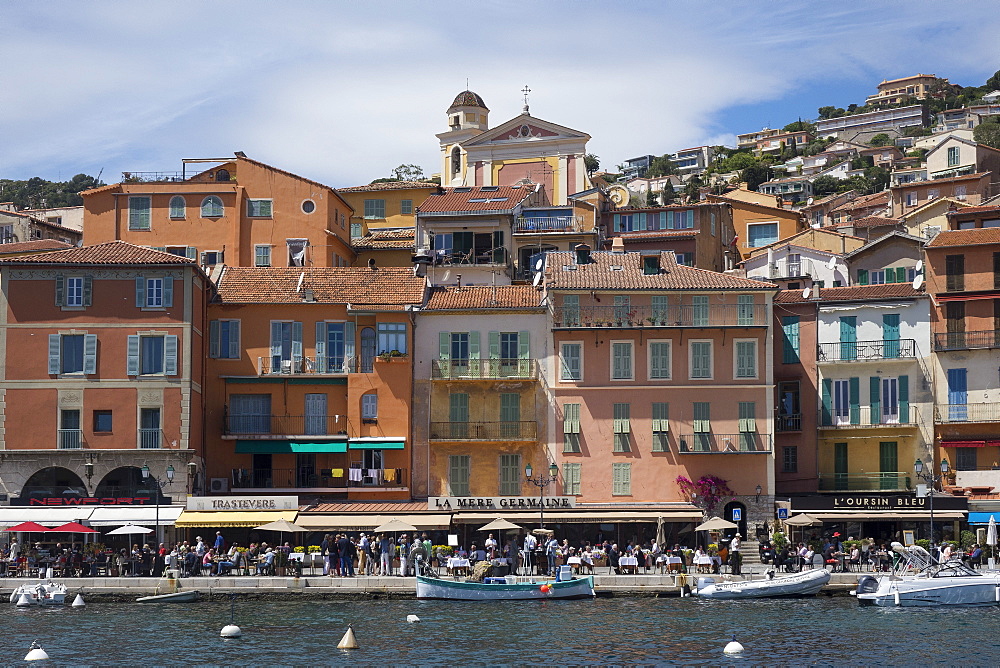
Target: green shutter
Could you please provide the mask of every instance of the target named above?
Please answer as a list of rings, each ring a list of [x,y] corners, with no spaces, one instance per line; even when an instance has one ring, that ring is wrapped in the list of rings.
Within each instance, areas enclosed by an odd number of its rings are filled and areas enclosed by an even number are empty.
[[[821,424],[829,427],[832,423],[832,379],[823,379],[821,392],[822,402]]]
[[[849,467],[848,454],[848,443],[834,443],[834,470],[836,475],[847,475]]]
[[[315,361],[317,372],[322,373],[326,373],[326,355],[327,323],[324,321],[318,321],[315,325]]]
[[[219,339],[220,335],[220,323],[217,319],[210,321],[209,335],[210,341],[210,358],[220,358],[220,343]]]
[[[141,308],[145,307],[146,298],[145,297],[145,288],[146,286],[145,277],[140,276],[135,279],[136,295],[136,307]]]
[[[65,277],[62,275],[57,275],[55,279],[55,306],[60,307],[64,305]]]
[[[782,318],[783,342],[783,363],[793,364],[799,362],[799,324],[800,320],[799,316],[785,316]]]
[[[451,343],[451,332],[443,332],[439,332],[439,359],[446,361],[450,359]]]
[[[480,334],[478,331],[469,332],[469,359],[476,360],[480,359]]]
[[[869,423],[873,425],[880,424],[881,420],[880,391],[881,378],[873,375],[870,379],[870,418]]]
[[[497,331],[491,331],[488,333],[489,349],[489,359],[495,360],[500,358],[500,333]]]
[[[856,425],[860,424],[860,385],[859,378],[852,376],[849,380],[849,400],[850,404],[849,411],[851,424]]]
[[[908,376],[902,375],[898,377],[898,400],[899,420],[900,424],[910,424],[910,416],[908,392]]]
[[[518,336],[518,355],[519,359],[530,359],[530,331],[519,331]]]
[[[83,280],[83,305],[86,307],[92,306],[93,280],[93,276],[85,276]]]
[[[857,273],[857,281],[859,285],[868,285],[869,279],[867,270],[859,269]]]
[[[173,307],[173,279],[170,277],[164,277],[162,280],[162,303],[163,307]]]

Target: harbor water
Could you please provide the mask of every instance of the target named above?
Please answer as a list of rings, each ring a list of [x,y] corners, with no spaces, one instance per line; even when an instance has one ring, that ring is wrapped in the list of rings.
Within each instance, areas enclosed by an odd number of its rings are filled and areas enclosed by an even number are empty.
[[[860,608],[853,598],[821,596],[813,599],[745,601],[712,601],[687,598],[605,598],[584,601],[486,602],[481,603],[403,600],[270,601],[237,600],[236,621],[244,631],[242,639],[220,639],[219,632],[230,620],[230,603],[227,599],[203,600],[195,604],[147,605],[94,601],[84,609],[6,609],[0,629],[0,646],[6,651],[0,665],[18,664],[34,639],[50,654],[52,664],[81,666],[264,665],[435,665],[439,666],[608,664],[885,665],[994,665],[1000,662],[1000,608],[932,609]],[[336,646],[351,623],[361,648],[339,651]],[[734,634],[746,649],[739,655],[724,655],[722,649]],[[420,623],[406,623],[409,614],[419,615]]]

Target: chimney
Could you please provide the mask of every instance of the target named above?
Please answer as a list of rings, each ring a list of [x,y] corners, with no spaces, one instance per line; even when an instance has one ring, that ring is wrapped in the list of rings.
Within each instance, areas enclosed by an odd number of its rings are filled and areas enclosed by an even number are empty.
[[[461,285],[462,275],[460,274],[456,274],[456,283],[457,289],[461,289]]]
[[[815,283],[812,286],[812,290],[811,299],[816,300],[820,300],[820,288],[819,284]]]
[[[624,254],[625,251],[623,238],[619,237],[612,238],[612,253],[619,254]]]

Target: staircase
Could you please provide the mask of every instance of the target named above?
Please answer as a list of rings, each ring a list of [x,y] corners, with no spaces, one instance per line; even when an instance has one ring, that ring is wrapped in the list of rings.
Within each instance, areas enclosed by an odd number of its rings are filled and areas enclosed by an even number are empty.
[[[742,568],[752,567],[756,571],[763,571],[763,565],[760,560],[759,547],[759,541],[755,540],[744,540],[741,545],[740,550],[742,557]]]

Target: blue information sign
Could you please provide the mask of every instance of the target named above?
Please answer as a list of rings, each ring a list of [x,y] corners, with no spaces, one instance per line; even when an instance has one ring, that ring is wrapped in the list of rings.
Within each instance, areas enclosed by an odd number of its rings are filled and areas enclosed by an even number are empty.
[[[788,519],[788,509],[783,507],[777,509],[777,515],[778,519],[784,520]]]
[[[732,521],[737,522],[741,521],[742,515],[742,510],[739,508],[734,508],[732,511]]]

